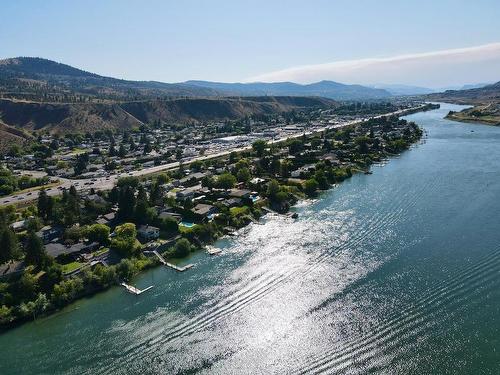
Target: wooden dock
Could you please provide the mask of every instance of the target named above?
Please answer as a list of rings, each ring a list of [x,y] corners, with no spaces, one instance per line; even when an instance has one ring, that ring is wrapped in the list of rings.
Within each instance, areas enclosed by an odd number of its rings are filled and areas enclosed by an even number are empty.
[[[216,255],[221,253],[222,251],[222,249],[220,249],[212,247],[208,247],[207,250],[208,254],[211,255]]]
[[[173,264],[166,261],[164,257],[155,250],[146,252],[146,250],[145,253],[151,253],[155,255],[159,260],[162,264],[179,272],[183,272],[193,267],[195,265],[193,264],[189,264],[181,267]]]
[[[193,264],[189,264],[181,267],[168,262],[165,265],[179,272],[183,272],[193,267],[195,265]]]
[[[123,282],[119,285],[121,285],[126,288],[126,290],[132,294],[137,295],[139,295],[153,288],[153,286],[150,286],[142,290],[139,289],[131,285],[129,285],[124,282]]]

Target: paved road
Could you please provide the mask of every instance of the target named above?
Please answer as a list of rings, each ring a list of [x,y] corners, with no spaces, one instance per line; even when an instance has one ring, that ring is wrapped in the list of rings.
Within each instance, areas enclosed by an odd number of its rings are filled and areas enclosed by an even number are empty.
[[[179,167],[179,162],[172,162],[174,163],[165,164],[127,173],[122,173],[109,176],[91,179],[73,179],[57,178],[61,183],[59,186],[46,189],[47,194],[50,196],[60,195],[64,189],[68,189],[73,185],[79,191],[89,190],[92,188],[96,191],[108,190],[112,189],[119,177],[132,176],[138,177],[164,171],[175,169]],[[270,143],[278,143],[290,139],[300,138],[304,135],[310,135],[318,133],[328,129],[347,127],[354,124],[363,122],[369,119],[351,121],[340,124],[327,126],[303,133],[292,135],[284,138],[274,139],[267,142]],[[0,198],[0,206],[12,204],[23,204],[37,199],[39,191],[33,191]],[[189,163],[199,160],[201,161],[225,156],[233,152],[239,152],[251,149],[251,145],[248,146],[233,148],[223,151],[193,158],[183,163]],[[401,110],[387,114],[374,116],[370,118],[378,118],[393,115],[403,115],[410,110],[416,109],[414,108],[407,110]],[[40,176],[42,172],[34,171],[23,171],[23,173]],[[415,108],[421,108],[422,106]]]

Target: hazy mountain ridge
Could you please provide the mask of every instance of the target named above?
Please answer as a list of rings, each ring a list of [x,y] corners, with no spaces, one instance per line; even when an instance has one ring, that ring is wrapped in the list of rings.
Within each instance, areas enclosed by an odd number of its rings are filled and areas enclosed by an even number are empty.
[[[352,100],[383,99],[392,96],[386,90],[367,87],[360,85],[348,85],[330,81],[323,81],[305,85],[289,82],[263,83],[229,83],[202,81],[188,81],[180,83],[166,83],[154,81],[132,81],[103,76],[50,60],[33,57],[19,57],[8,59],[0,60],[0,92],[7,93],[15,98],[28,98],[29,100],[50,101],[46,96],[52,94],[63,95],[62,101],[69,96],[84,96],[78,101],[85,100],[98,99],[121,100],[148,99],[160,97],[203,97],[226,96],[321,96],[338,100]],[[32,98],[36,94],[38,98]]]
[[[209,88],[232,95],[245,96],[256,96],[260,95],[281,96],[319,96],[339,100],[376,99],[382,99],[390,97],[390,93],[382,89],[372,88],[360,85],[347,85],[332,81],[323,81],[304,85],[291,82],[279,82],[267,83],[263,82],[243,83],[230,83],[203,81],[186,81],[185,84],[198,87]]]
[[[496,103],[500,103],[500,82],[499,82],[482,87],[464,90],[448,90],[441,93],[438,93],[427,95],[427,98],[431,100],[437,100],[461,104],[473,104]]]
[[[0,92],[20,93],[40,93],[40,100],[43,100],[43,94],[52,93],[67,95],[74,95],[95,96],[99,98],[107,98],[119,100],[129,100],[136,97],[149,98],[159,96],[215,96],[219,94],[213,90],[196,87],[184,84],[174,84],[151,81],[131,81],[102,76],[46,59],[29,57],[0,60]]]

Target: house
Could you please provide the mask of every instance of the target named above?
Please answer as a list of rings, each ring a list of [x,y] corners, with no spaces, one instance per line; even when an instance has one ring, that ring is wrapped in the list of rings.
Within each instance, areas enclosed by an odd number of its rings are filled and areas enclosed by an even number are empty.
[[[194,196],[194,191],[191,189],[187,188],[179,191],[176,193],[176,198],[180,200],[192,199]]]
[[[201,189],[202,191],[202,187],[201,185],[197,185],[192,187],[191,187],[181,190],[176,193],[176,198],[180,200],[193,199],[197,193],[199,196]]]
[[[231,189],[228,194],[231,198],[232,197],[243,199],[247,199],[250,197],[251,193],[251,191],[250,190],[242,189]]]
[[[303,173],[304,174],[310,173],[315,171],[315,165],[313,164],[308,164],[310,165],[306,165],[298,169],[291,172],[291,177],[296,178],[300,177]]]
[[[251,179],[249,183],[253,185],[259,185],[263,184],[266,180],[262,178],[258,177],[253,177],[255,178]]]
[[[231,198],[223,200],[220,202],[225,206],[229,208],[239,206],[243,205],[242,204],[242,199],[240,198]]]
[[[321,159],[328,162],[332,165],[334,166],[338,166],[340,163],[335,153],[327,153],[321,157]]]
[[[53,227],[49,225],[42,228],[37,232],[36,231],[37,236],[41,238],[44,243],[45,244],[46,244],[58,238],[62,233],[62,229],[59,227]]]
[[[88,243],[79,242],[79,243],[69,246],[59,243],[50,243],[45,246],[47,254],[55,258],[62,256],[75,256],[80,254],[89,253],[99,249],[100,245],[96,242]]]
[[[177,213],[166,210],[167,211],[163,211],[158,214],[158,218],[161,219],[172,218],[179,222],[182,220],[182,215]]]
[[[84,199],[89,202],[92,202],[96,204],[105,205],[107,204],[106,200],[102,197],[96,194],[93,194],[86,196]]]
[[[11,224],[10,227],[14,232],[19,232],[25,229],[26,229],[26,220],[20,220],[22,221],[18,221]]]
[[[137,233],[139,237],[145,241],[150,241],[155,240],[159,238],[159,232],[160,232],[159,228],[153,226],[147,225],[141,225],[138,229]]]
[[[198,172],[194,172],[196,173],[192,173],[181,179],[179,181],[181,185],[185,185],[190,184],[188,183],[194,184],[200,181],[205,177],[209,175],[210,175],[210,173]]]
[[[215,214],[217,212],[217,208],[211,205],[198,203],[193,209],[190,210],[199,217],[204,218],[202,219],[207,218],[211,215]]]
[[[25,268],[24,263],[25,262],[17,261],[8,261],[10,262],[0,265],[0,279],[6,279],[17,275],[23,272]]]
[[[116,223],[116,213],[114,212],[110,212],[110,213],[103,215],[102,215],[97,219],[96,223],[110,226],[114,226]]]

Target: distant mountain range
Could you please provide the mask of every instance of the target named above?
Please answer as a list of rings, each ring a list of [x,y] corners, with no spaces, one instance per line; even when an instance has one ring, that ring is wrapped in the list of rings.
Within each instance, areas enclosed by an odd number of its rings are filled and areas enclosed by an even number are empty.
[[[378,84],[373,86],[375,88],[383,89],[387,91],[392,95],[397,96],[422,95],[429,94],[437,91],[432,89],[423,87],[407,85],[399,84]]]
[[[359,85],[347,85],[330,81],[323,81],[311,84],[303,85],[290,82],[268,83],[225,83],[202,81],[190,81],[179,83],[167,83],[152,81],[131,81],[102,76],[50,60],[31,57],[19,57],[0,60],[0,93],[36,100],[53,99],[61,100],[68,99],[74,100],[73,96],[78,96],[78,100],[91,100],[95,98],[113,100],[123,100],[144,99],[160,97],[203,97],[226,96],[319,96],[339,100],[358,100],[387,98],[392,95],[385,90],[372,88]],[[62,94],[63,98],[57,96]]]
[[[227,95],[244,96],[316,96],[340,100],[383,99],[392,96],[389,92],[383,89],[372,88],[359,85],[347,85],[332,81],[328,81],[324,80],[316,83],[306,84],[299,84],[291,82],[284,82],[266,83],[262,82],[246,83],[227,83],[203,81],[188,81],[184,83],[190,86],[195,86],[207,89],[212,89]]]

